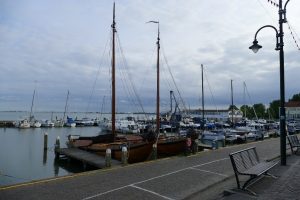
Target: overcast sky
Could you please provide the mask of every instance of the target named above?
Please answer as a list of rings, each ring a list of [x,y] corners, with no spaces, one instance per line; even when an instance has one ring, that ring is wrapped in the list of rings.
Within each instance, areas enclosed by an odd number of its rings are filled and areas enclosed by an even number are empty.
[[[279,52],[275,50],[275,32],[271,28],[263,29],[258,35],[259,44],[264,47],[256,54],[247,48],[253,43],[255,33],[261,26],[269,24],[278,27],[278,9],[266,0],[219,0],[215,1],[193,0],[121,0],[116,0],[116,23],[118,37],[117,58],[117,110],[122,113],[142,110],[132,106],[132,84],[146,111],[155,112],[156,80],[156,50],[157,24],[145,24],[150,20],[160,21],[161,53],[161,110],[167,110],[169,105],[169,90],[176,90],[170,74],[170,70],[187,107],[194,108],[201,106],[201,64],[204,64],[205,78],[204,83],[206,108],[227,108],[231,102],[230,95],[230,80],[233,79],[234,105],[257,103],[269,104],[272,100],[279,99]],[[65,106],[67,91],[71,91],[68,102],[69,111],[110,111],[110,68],[111,30],[113,1],[109,0],[0,0],[0,111],[11,110],[30,110],[33,91],[36,90],[34,108],[38,111],[63,111]],[[284,24],[284,36],[286,101],[295,93],[300,93],[300,52],[295,44],[287,24]],[[287,18],[299,45],[300,25],[300,1],[291,0],[287,7]],[[249,95],[244,102],[243,87],[245,80]],[[177,91],[175,97],[179,99]]]

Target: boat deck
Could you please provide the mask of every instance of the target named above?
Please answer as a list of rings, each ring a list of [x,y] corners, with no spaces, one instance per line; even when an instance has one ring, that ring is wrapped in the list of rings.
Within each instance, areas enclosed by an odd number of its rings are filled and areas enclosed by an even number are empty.
[[[84,164],[88,164],[95,167],[100,168],[105,168],[105,157],[99,155],[75,148],[61,148],[57,150],[56,149],[56,153],[60,154],[58,155],[63,155],[69,158],[77,160],[83,162]],[[113,159],[111,159],[111,165],[113,166],[120,165],[121,163],[120,161]]]

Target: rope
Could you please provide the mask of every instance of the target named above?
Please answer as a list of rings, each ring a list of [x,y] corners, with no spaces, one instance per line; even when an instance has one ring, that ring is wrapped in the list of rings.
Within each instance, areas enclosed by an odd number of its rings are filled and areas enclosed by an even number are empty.
[[[298,50],[300,50],[300,48],[297,42],[296,38],[296,36],[299,41],[300,41],[299,37],[295,32],[295,36],[293,33],[293,30],[290,24],[288,23],[290,22],[287,22],[289,31],[290,31],[290,35],[291,34],[295,44]]]
[[[279,7],[279,5],[276,1],[268,0],[267,0],[270,4],[276,7]]]
[[[183,106],[185,111],[187,111],[187,109],[185,105],[185,103],[180,92],[176,83],[173,75],[169,65],[166,57],[164,52],[164,48],[162,46],[163,57],[168,68],[168,70],[172,79],[174,85],[179,96],[181,102]]]
[[[139,96],[136,89],[135,85],[134,85],[132,76],[129,72],[128,65],[125,57],[123,51],[118,33],[117,34],[117,39],[119,50],[121,54],[122,62],[123,60],[123,65],[121,65],[121,67],[123,66],[125,70],[120,70],[123,79],[122,80],[124,84],[126,91],[129,97],[131,97],[130,99],[133,105],[136,107],[140,106],[141,109],[147,119],[149,119],[149,117],[146,113],[142,104],[141,98]],[[136,103],[135,99],[132,97],[135,97],[137,101]],[[128,82],[129,79],[129,84]]]
[[[93,84],[92,89],[90,93],[89,99],[88,100],[88,104],[86,110],[87,113],[88,111],[90,106],[91,100],[95,90],[96,85],[100,71],[103,68],[101,68],[103,64],[104,59],[104,55],[105,55],[109,40],[109,35],[108,38],[106,41],[107,41],[105,45],[104,50],[102,54],[102,56],[100,60],[101,60],[99,65],[98,68],[96,75],[96,77]]]
[[[216,104],[214,96],[212,92],[210,84],[208,80],[207,75],[205,71],[206,70],[202,70],[204,71],[204,75],[209,88],[209,89],[213,103],[215,106],[218,114],[218,108]]]

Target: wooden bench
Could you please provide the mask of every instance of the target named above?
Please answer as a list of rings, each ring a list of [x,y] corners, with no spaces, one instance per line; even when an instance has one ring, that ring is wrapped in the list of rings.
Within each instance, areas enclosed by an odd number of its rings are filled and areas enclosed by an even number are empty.
[[[267,175],[271,176],[275,178],[276,177],[272,175],[267,172],[279,162],[277,161],[269,161],[271,162],[264,161],[260,161],[255,147],[250,147],[252,148],[249,148],[232,153],[229,155],[230,157],[233,168],[235,175],[238,189],[240,189],[246,190],[246,188],[250,183],[253,180],[258,177],[262,175]],[[244,184],[241,188],[239,179],[239,175],[247,176],[251,176],[250,177]],[[249,191],[252,193],[254,192]]]
[[[298,138],[297,135],[288,135],[287,137],[289,142],[292,153],[295,154],[299,151],[300,147],[300,143]],[[296,148],[296,150],[293,149]]]

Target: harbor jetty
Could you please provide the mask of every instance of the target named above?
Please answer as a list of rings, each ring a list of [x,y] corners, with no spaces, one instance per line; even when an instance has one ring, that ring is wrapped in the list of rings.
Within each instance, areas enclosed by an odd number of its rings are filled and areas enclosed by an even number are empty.
[[[109,161],[107,161],[107,158],[98,155],[87,151],[81,150],[77,148],[60,148],[55,150],[56,155],[56,159],[61,159],[61,157],[65,157],[67,158],[76,160],[82,162],[82,163],[84,167],[85,168],[87,164],[97,168],[103,168],[112,166],[121,165],[121,162],[118,161],[110,158]],[[108,164],[107,162],[108,162],[110,163]]]
[[[11,127],[15,127],[14,122],[15,121],[9,120],[1,120],[0,123],[0,127],[2,128]]]
[[[270,138],[272,139],[243,144],[230,146],[211,151],[205,151],[189,156],[178,156],[146,162],[128,165],[121,167],[113,167],[108,170],[97,170],[61,177],[26,183],[18,185],[7,186],[0,188],[0,199],[51,199],[55,198],[62,199],[207,199],[219,196],[224,190],[236,187],[235,183],[234,174],[229,158],[229,154],[236,151],[250,147],[255,146],[260,157],[264,160],[277,158],[280,154],[279,138]]]

